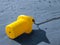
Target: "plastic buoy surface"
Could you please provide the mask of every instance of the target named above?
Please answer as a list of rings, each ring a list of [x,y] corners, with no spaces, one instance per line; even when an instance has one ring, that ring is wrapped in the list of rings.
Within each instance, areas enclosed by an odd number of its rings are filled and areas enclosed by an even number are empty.
[[[27,33],[28,34],[32,32],[32,26],[34,22],[32,21],[33,19],[33,17],[24,15],[19,15],[21,16],[18,16],[17,20],[7,25],[6,26],[6,33],[9,38],[14,39],[19,36],[23,34],[23,33]]]

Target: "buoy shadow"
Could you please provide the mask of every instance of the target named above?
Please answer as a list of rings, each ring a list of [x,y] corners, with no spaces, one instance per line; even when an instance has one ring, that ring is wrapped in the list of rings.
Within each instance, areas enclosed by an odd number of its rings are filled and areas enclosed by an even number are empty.
[[[39,43],[44,42],[50,44],[50,43],[47,37],[46,36],[46,32],[43,30],[39,29],[37,30],[33,30],[33,32],[32,33],[28,35],[26,34],[24,34],[20,36],[15,39],[14,40],[22,45],[37,45]]]

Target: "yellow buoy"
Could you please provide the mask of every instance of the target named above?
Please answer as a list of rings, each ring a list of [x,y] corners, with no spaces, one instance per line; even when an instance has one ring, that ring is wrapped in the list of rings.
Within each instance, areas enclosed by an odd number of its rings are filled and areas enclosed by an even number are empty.
[[[7,25],[6,28],[6,33],[9,38],[14,39],[19,36],[23,34],[23,33],[27,33],[28,34],[32,32],[32,26],[34,22],[33,19],[34,21],[33,17],[25,15],[22,15],[18,16],[17,20],[13,22],[12,23]]]

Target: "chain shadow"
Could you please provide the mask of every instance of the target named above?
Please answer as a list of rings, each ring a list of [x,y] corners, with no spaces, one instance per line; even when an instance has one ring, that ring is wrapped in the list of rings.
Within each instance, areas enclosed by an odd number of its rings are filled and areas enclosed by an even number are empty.
[[[39,29],[37,30],[33,30],[31,34],[27,35],[28,34],[23,34],[15,39],[14,40],[22,45],[37,45],[38,43],[45,42],[49,44],[50,44],[50,42],[46,36],[46,32],[43,30]]]

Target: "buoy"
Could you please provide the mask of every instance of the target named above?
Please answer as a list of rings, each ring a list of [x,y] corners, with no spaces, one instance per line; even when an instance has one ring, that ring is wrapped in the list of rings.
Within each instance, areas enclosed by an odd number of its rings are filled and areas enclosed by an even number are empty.
[[[30,34],[32,31],[32,26],[34,22],[34,18],[30,16],[25,15],[22,15],[18,16],[17,20],[7,25],[6,25],[5,29],[7,30],[5,30],[8,37],[12,39],[18,38],[17,37],[22,35],[24,33]]]

